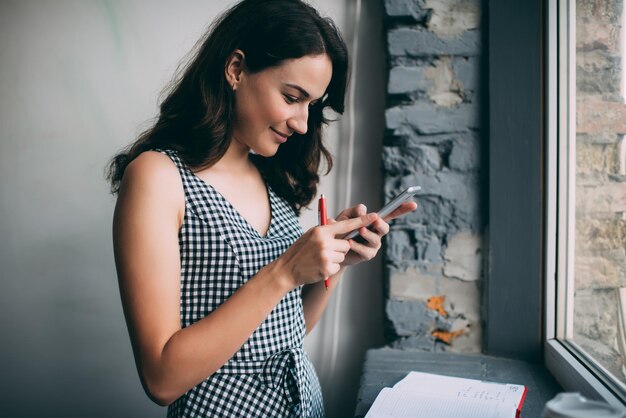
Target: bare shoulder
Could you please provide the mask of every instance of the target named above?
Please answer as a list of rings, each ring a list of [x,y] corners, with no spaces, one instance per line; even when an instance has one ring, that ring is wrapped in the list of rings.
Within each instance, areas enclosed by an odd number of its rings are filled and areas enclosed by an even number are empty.
[[[148,151],[142,153],[133,160],[126,168],[122,181],[122,188],[125,187],[139,186],[143,189],[154,190],[159,190],[174,194],[178,189],[182,197],[182,182],[177,168],[171,159],[167,156],[161,153],[154,151]]]
[[[169,157],[159,152],[153,151],[146,151],[137,156],[126,168],[121,182],[118,203],[121,201],[126,202],[132,206],[147,204],[157,204],[162,210],[170,212],[175,210],[180,222],[184,213],[184,195],[182,181],[177,168]]]
[[[178,170],[171,159],[167,156],[157,151],[146,151],[137,156],[127,167],[124,174],[123,180],[127,180],[127,174],[129,180],[134,181],[151,182],[149,181],[160,182],[165,181],[169,184],[171,182],[175,183],[180,181]]]

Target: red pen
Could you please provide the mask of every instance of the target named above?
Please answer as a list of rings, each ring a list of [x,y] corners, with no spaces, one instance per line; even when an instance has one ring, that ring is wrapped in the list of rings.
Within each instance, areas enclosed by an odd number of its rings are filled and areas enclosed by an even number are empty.
[[[324,196],[322,193],[321,195],[318,202],[318,214],[319,224],[322,225],[326,225],[327,223],[326,205],[326,201]],[[327,277],[324,282],[326,290],[328,289],[329,285],[329,277]]]

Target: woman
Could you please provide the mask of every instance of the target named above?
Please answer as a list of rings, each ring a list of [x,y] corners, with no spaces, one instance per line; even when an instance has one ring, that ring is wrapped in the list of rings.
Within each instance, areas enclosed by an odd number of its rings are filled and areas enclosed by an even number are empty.
[[[342,114],[347,80],[347,49],[333,23],[299,0],[243,0],[218,19],[163,102],[157,122],[111,162],[109,172],[113,193],[118,193],[113,232],[120,291],[139,374],[146,393],[159,405],[169,405],[167,417],[196,416],[323,416],[321,393],[314,369],[302,349],[303,336],[317,323],[345,267],[374,257],[389,227],[386,221],[366,212],[363,204],[343,211],[328,225],[303,232],[296,218],[300,210],[311,202],[316,193],[321,156],[332,166],[331,156],[322,142],[323,109],[328,107]],[[346,233],[360,228],[364,243],[341,239]],[[414,209],[416,204],[405,204],[390,219]],[[329,291],[324,290],[324,279],[330,275]]]

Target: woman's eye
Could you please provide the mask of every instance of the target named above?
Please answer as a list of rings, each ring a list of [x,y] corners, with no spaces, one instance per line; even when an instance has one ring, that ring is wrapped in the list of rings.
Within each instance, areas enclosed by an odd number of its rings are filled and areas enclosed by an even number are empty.
[[[295,103],[299,100],[295,97],[288,95],[283,96],[285,97],[286,102],[292,104],[290,103]]]

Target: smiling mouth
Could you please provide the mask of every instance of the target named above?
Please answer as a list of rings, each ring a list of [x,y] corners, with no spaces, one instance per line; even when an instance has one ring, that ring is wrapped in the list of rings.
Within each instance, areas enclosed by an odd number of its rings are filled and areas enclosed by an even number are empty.
[[[285,140],[289,138],[290,137],[290,133],[289,135],[281,132],[273,128],[269,128],[277,134],[285,139]]]

